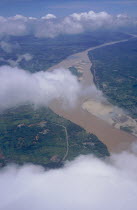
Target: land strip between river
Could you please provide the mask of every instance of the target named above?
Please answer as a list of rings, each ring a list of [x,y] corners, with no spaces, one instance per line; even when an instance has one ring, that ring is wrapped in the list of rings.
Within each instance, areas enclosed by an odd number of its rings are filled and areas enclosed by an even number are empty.
[[[94,134],[107,146],[109,151],[112,152],[120,152],[124,150],[128,149],[132,142],[133,142],[137,141],[136,137],[128,133],[114,127],[110,124],[96,116],[86,110],[83,109],[82,106],[84,102],[89,95],[81,97],[76,107],[72,109],[63,109],[59,100],[55,100],[50,106],[51,109],[57,114],[77,124],[82,127],[87,131]],[[56,65],[55,65],[48,69],[50,71],[54,69],[62,68],[66,68],[67,69],[73,66],[77,67],[79,69],[83,69],[83,74],[81,82],[85,88],[93,84],[93,76],[90,69],[91,69],[92,64],[88,56],[88,52],[91,51],[95,50],[95,49],[128,41],[127,38],[126,40],[116,41],[107,43],[94,47],[91,48],[79,53],[74,54]]]

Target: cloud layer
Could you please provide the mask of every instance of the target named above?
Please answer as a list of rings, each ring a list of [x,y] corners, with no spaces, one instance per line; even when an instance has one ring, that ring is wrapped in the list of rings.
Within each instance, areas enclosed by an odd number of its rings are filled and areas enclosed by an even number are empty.
[[[65,168],[46,171],[41,167],[30,165],[26,165],[22,167],[14,166],[9,166],[0,171],[0,195],[1,199],[0,206],[0,210],[31,210],[29,209],[38,210],[46,210],[44,209],[53,210],[77,210],[75,209],[84,210],[103,210],[101,209],[110,210],[114,210],[118,209],[123,210],[136,210],[137,202],[137,163],[137,156],[130,153],[124,152],[118,155],[112,155],[110,159],[103,161],[90,156],[82,156],[71,162],[66,163]]]
[[[1,110],[12,107],[18,105],[29,103],[29,104],[33,104],[37,106],[41,106],[48,105],[51,101],[55,99],[59,99],[62,100],[64,106],[66,105],[70,106],[74,106],[81,92],[81,87],[76,77],[69,72],[71,71],[64,69],[58,69],[51,72],[45,72],[41,71],[33,74],[21,69],[17,68],[13,68],[9,66],[2,66],[4,67],[0,67],[0,110]]]
[[[115,16],[113,16],[105,12],[102,12],[96,13],[92,11],[88,11],[90,12],[80,13],[75,13],[66,17],[62,18],[58,18],[54,15],[52,14],[48,14],[40,18],[30,17],[25,17],[21,15],[17,15],[12,17],[5,18],[5,17],[0,16],[0,34],[1,36],[8,35],[25,35],[32,34],[37,37],[54,37],[61,34],[76,34],[81,33],[87,31],[91,31],[101,29],[114,29],[128,26],[132,26],[137,24],[136,21],[129,17],[125,15],[120,14]]]

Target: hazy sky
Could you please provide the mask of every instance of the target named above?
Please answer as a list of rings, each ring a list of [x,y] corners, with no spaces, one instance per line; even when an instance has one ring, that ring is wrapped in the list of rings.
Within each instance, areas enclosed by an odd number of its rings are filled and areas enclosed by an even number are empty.
[[[56,15],[60,16],[64,16],[74,12],[81,12],[86,11],[93,10],[97,12],[101,11],[105,11],[113,14],[122,13],[126,13],[131,15],[136,16],[137,8],[137,0],[0,0],[0,16],[11,16],[17,14],[21,14],[27,16],[32,16],[39,17],[48,13],[53,13]]]

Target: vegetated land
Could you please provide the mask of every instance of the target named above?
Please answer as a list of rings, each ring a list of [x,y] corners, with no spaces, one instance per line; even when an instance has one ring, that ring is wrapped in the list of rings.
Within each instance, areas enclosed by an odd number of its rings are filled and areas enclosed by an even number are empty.
[[[32,36],[14,37],[16,36],[10,37],[8,37],[8,43],[10,43],[13,47],[14,45],[13,51],[7,53],[2,49],[0,47],[0,56],[1,54],[0,62],[0,66],[5,65],[9,65],[9,61],[13,61],[16,62],[20,56],[27,53],[31,55],[33,59],[29,60],[25,60],[24,58],[19,61],[18,62],[18,66],[31,72],[36,72],[41,70],[45,70],[54,65],[60,62],[69,56],[75,53],[83,51],[91,47],[102,44],[102,43],[115,40],[125,39],[130,37],[131,36],[118,32],[106,32],[98,33],[94,32],[90,33],[91,32],[77,35],[63,35],[53,38],[37,38]]]
[[[84,74],[81,72],[79,72],[77,68],[73,66],[69,68],[69,70],[73,75],[77,76],[78,79],[80,77]]]
[[[109,155],[107,148],[95,135],[87,133],[85,130],[75,124],[56,115],[49,108],[40,108],[36,110],[28,106],[24,106],[14,109],[8,110],[0,115],[0,162],[2,166],[8,163],[13,162],[20,164],[29,163],[39,164],[50,167],[55,167],[60,165],[64,159],[70,160],[81,154],[93,154],[99,157],[104,157]],[[101,34],[97,33],[89,33],[77,35],[63,35],[53,39],[45,38],[38,38],[30,36],[20,37],[8,37],[8,43],[9,43],[16,47],[10,52],[5,52],[0,47],[0,52],[1,56],[0,61],[0,66],[10,64],[12,59],[15,63],[18,59],[18,66],[31,72],[36,72],[41,70],[45,70],[57,63],[58,63],[70,55],[87,49],[105,42],[129,38],[130,36],[119,33],[109,33],[102,32]],[[27,61],[24,59],[19,60],[19,56],[28,53],[32,56],[31,60]],[[78,74],[77,70],[71,67],[70,71],[74,74]],[[66,130],[68,135],[69,147],[68,149],[67,146]],[[68,150],[68,155],[66,156]]]
[[[47,167],[56,167],[61,165],[64,159],[67,150],[68,148],[68,154],[66,158],[67,160],[71,160],[81,154],[92,154],[98,157],[105,157],[110,155],[107,148],[95,135],[87,133],[84,129],[73,123],[59,116],[54,113],[48,108],[41,108],[34,110],[31,106],[27,106],[27,105],[16,108],[8,110],[0,116],[0,165],[2,166],[12,162],[20,164],[29,163],[40,164]],[[66,141],[68,136],[68,142]],[[67,149],[67,143],[69,144]]]
[[[89,52],[89,56],[93,64],[91,70],[94,76],[94,80],[98,88],[102,90],[104,94],[108,97],[108,100],[112,103],[121,107],[128,111],[131,116],[136,119],[137,117],[137,39],[131,39],[130,41],[122,43],[97,49],[91,52]]]

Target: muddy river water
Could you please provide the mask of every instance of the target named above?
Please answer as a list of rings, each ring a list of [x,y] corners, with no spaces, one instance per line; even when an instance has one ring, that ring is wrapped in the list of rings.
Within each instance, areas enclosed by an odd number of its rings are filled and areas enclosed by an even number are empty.
[[[50,107],[55,113],[79,125],[89,132],[95,134],[108,148],[109,152],[120,152],[128,149],[131,143],[137,141],[137,125],[135,120],[126,115],[118,108],[110,104],[106,103],[96,100],[90,96],[88,92],[87,95],[82,96],[79,100],[78,105],[74,108],[64,110],[61,105],[61,102],[57,100],[52,103]],[[60,68],[64,68],[68,69],[70,67],[75,67],[78,71],[82,73],[82,77],[79,78],[84,88],[91,86],[95,86],[93,82],[93,77],[90,69],[91,69],[92,64],[88,56],[88,51],[92,51],[92,50],[110,45],[119,44],[117,43],[129,41],[127,40],[120,40],[122,41],[117,41],[103,44],[96,47],[91,48],[82,52],[74,54],[56,65],[55,65],[48,69],[50,71],[54,69]],[[132,135],[124,131],[120,130],[120,126],[129,126],[133,128]]]

